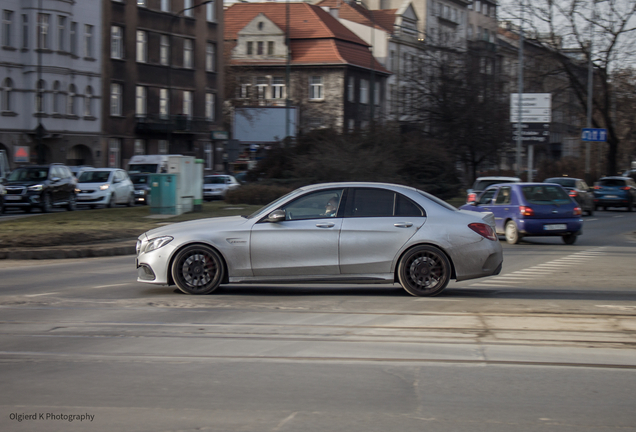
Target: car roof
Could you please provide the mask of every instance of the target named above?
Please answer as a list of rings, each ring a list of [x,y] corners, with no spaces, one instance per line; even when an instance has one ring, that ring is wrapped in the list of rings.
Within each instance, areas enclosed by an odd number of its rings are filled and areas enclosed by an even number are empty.
[[[626,180],[631,179],[631,177],[623,176],[606,176],[608,177],[603,177],[598,180],[611,179],[615,179]]]
[[[521,179],[517,177],[501,176],[486,176],[484,177],[479,177],[475,180],[477,181],[484,180],[508,180],[518,182],[522,181],[521,180]]]
[[[400,189],[413,191],[417,191],[417,189],[412,187],[403,185],[379,182],[334,182],[330,183],[322,183],[309,185],[299,188],[299,189],[304,191],[320,189],[325,189],[341,187],[345,188],[350,187],[368,187],[381,188]]]
[[[547,179],[543,181],[546,182],[547,180],[560,179],[566,179],[577,180],[581,180],[583,179],[572,177],[567,176],[563,176],[561,177],[553,177],[545,178]]]

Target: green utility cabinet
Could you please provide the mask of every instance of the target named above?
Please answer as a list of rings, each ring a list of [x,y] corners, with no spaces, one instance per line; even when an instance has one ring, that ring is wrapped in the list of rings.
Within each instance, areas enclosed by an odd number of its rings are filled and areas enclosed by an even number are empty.
[[[150,175],[151,196],[150,209],[151,214],[177,215],[177,192],[178,174],[163,174],[154,174]]]

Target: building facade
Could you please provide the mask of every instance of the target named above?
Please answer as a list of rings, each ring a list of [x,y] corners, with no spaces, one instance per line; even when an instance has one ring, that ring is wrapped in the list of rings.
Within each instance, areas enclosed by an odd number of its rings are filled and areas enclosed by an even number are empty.
[[[102,55],[99,43],[102,33],[101,20],[94,10],[99,10],[102,0],[84,0],[80,2],[64,0],[4,0],[0,7],[2,15],[2,30],[0,52],[0,149],[5,151],[12,167],[24,163],[64,163],[74,165],[99,165],[102,154],[100,137],[102,113]]]

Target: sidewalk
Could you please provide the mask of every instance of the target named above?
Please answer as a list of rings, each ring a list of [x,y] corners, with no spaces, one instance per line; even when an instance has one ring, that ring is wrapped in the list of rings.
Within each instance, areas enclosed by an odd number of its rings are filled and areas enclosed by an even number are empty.
[[[60,259],[126,255],[135,255],[136,238],[130,240],[111,242],[103,242],[91,244],[79,245],[69,245],[45,247],[39,248],[35,247],[27,248],[0,248],[0,259],[13,260],[29,260]]]

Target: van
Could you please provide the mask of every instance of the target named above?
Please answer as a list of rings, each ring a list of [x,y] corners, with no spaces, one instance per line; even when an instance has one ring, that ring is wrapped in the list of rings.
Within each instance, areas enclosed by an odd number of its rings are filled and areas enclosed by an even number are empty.
[[[137,173],[168,173],[168,161],[171,156],[177,156],[182,157],[182,155],[135,155],[130,160],[128,164],[128,172],[132,174]]]

